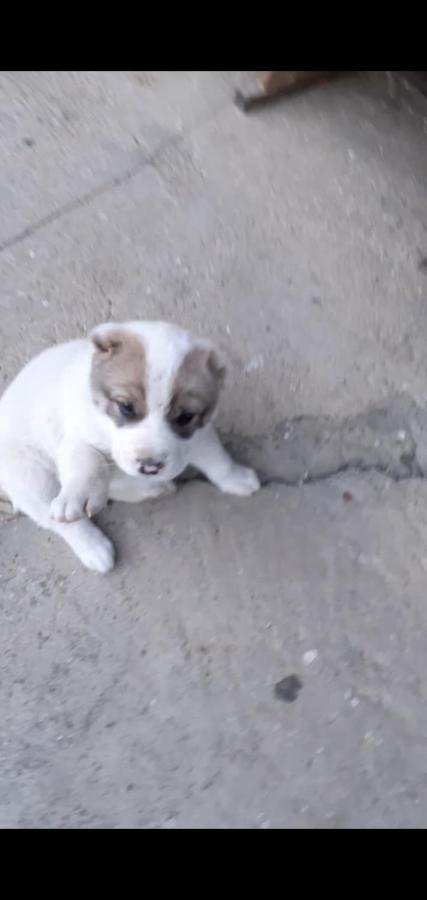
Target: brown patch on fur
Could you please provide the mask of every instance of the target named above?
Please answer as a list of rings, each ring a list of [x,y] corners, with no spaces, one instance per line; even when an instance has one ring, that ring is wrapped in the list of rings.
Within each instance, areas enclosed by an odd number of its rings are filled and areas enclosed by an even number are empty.
[[[95,348],[90,375],[92,395],[95,404],[119,426],[141,421],[146,414],[146,364],[144,348],[139,338],[125,330],[114,329],[100,334],[96,333],[91,337]],[[130,404],[135,414],[130,417],[124,416],[120,411],[118,403]]]
[[[200,346],[196,346],[187,353],[176,374],[173,386],[171,403],[168,415],[168,420],[173,430],[183,438],[190,438],[197,429],[203,427],[214,412],[225,375],[225,367],[219,360],[214,350]]]

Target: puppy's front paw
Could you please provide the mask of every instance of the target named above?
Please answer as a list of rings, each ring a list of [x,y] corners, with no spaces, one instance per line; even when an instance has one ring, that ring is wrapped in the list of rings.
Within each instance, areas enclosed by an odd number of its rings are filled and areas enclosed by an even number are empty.
[[[79,556],[83,564],[90,570],[101,574],[105,574],[112,570],[114,565],[114,547],[110,540],[98,529],[96,529],[84,546],[79,547]]]
[[[221,491],[240,496],[247,496],[252,494],[260,488],[260,481],[255,471],[250,468],[235,464],[229,474],[219,485]]]
[[[85,500],[75,496],[69,496],[65,491],[61,491],[51,503],[50,510],[51,518],[59,522],[71,522],[79,519],[85,517]]]
[[[67,490],[62,490],[52,502],[50,508],[51,517],[56,521],[61,522],[74,522],[87,516],[90,518],[98,513],[106,505],[107,497],[104,491],[100,492],[95,491],[75,494],[67,492]]]

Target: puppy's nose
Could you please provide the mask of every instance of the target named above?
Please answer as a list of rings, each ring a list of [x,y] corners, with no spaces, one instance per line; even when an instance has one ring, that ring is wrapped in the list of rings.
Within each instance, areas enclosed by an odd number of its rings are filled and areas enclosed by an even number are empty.
[[[139,470],[141,474],[149,475],[153,475],[157,474],[160,470],[164,468],[164,462],[150,458],[139,460],[140,465]]]

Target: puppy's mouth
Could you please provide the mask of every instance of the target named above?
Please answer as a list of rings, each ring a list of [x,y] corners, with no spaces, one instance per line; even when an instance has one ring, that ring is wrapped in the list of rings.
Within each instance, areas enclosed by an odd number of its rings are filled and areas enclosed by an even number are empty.
[[[140,465],[139,470],[140,474],[152,476],[157,475],[164,467],[163,463],[148,462]]]

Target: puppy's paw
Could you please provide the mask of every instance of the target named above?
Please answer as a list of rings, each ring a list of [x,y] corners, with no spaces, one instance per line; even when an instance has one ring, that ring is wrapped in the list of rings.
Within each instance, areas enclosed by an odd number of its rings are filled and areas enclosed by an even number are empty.
[[[62,490],[52,502],[50,508],[51,517],[56,521],[61,522],[74,522],[87,516],[90,518],[97,514],[106,505],[107,497],[104,491],[100,492],[95,491],[91,492],[74,494],[66,492],[68,490]]]
[[[219,485],[220,488],[223,492],[240,496],[248,496],[256,492],[260,487],[260,481],[255,471],[250,468],[235,464],[229,474]]]
[[[50,510],[51,518],[59,522],[72,522],[85,517],[85,500],[75,496],[70,496],[62,490],[51,503]]]
[[[100,574],[105,574],[111,571],[114,566],[114,547],[110,540],[97,528],[89,539],[83,545],[79,546],[78,553],[81,562],[90,570]]]

